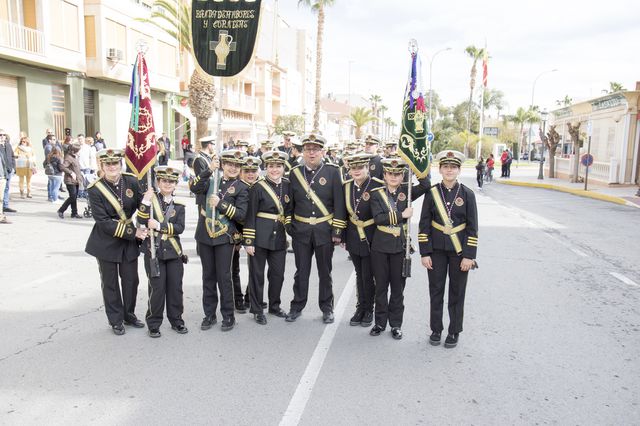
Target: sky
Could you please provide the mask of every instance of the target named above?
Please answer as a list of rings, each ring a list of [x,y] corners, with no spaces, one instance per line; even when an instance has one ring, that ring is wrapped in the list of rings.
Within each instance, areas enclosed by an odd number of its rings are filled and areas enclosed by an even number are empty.
[[[534,90],[534,104],[551,111],[557,107],[555,101],[567,95],[577,101],[601,96],[611,81],[620,82],[627,90],[635,90],[635,81],[640,81],[640,2],[627,0],[589,1],[539,0],[531,2],[486,1],[378,0],[336,0],[334,6],[326,10],[324,42],[322,93],[347,94],[350,81],[351,93],[380,95],[394,120],[399,121],[404,91],[410,66],[408,42],[413,38],[417,40],[422,61],[422,76],[425,90],[429,89],[429,71],[432,55],[441,49],[452,48],[438,54],[431,64],[431,85],[445,105],[455,105],[469,98],[469,77],[472,61],[463,50],[468,46],[487,47],[490,57],[488,68],[488,87],[504,91],[507,106],[502,114],[514,113],[518,107],[529,107]],[[309,9],[297,6],[297,0],[278,0],[280,15],[293,26],[307,29],[315,35],[317,18]],[[481,81],[481,66],[479,64],[477,82]]]

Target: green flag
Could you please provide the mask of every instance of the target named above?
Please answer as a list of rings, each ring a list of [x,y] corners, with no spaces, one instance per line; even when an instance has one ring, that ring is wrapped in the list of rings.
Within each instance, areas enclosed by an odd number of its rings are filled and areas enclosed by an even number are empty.
[[[429,174],[431,158],[431,142],[434,136],[429,130],[427,118],[427,113],[424,101],[424,92],[421,87],[420,60],[416,50],[411,52],[411,70],[409,79],[407,83],[403,104],[400,139],[398,148],[399,154],[409,165],[414,174],[419,178],[424,178]]]

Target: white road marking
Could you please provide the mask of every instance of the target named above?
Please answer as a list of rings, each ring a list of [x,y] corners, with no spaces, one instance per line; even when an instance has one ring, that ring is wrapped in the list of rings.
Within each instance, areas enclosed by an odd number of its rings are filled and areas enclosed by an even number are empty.
[[[38,285],[43,284],[47,282],[55,280],[60,277],[65,275],[69,272],[67,271],[62,271],[34,280],[22,285],[22,287],[31,287],[35,285]]]
[[[631,286],[640,287],[640,285],[639,285],[630,279],[623,275],[615,272],[610,272],[611,275],[624,283]]]
[[[298,425],[327,355],[340,323],[343,315],[349,302],[355,286],[356,275],[354,270],[343,290],[334,313],[335,319],[334,323],[327,325],[304,372],[285,412],[279,426],[293,426]]]
[[[579,250],[574,248],[570,248],[571,251],[580,256],[584,257],[588,257],[588,255],[583,252]]]

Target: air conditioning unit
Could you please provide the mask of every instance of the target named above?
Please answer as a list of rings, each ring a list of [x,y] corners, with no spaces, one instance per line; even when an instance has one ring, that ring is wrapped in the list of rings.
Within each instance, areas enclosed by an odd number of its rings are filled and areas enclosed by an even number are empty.
[[[108,60],[114,61],[118,61],[123,59],[123,51],[119,49],[115,48],[107,48],[107,54],[106,56]]]

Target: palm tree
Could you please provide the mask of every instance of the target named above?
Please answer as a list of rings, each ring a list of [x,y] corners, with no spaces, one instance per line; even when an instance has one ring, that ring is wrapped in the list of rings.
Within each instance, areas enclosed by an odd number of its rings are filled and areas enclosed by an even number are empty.
[[[318,14],[317,27],[316,67],[316,76],[315,99],[314,106],[313,129],[315,132],[319,131],[320,105],[321,92],[322,62],[322,49],[324,26],[325,15],[324,11],[326,7],[331,7],[335,2],[335,0],[298,0],[298,6],[302,5],[307,7]]]
[[[397,124],[395,123],[391,117],[388,117],[384,119],[384,120],[386,127],[386,134],[385,139],[390,139],[392,133]]]
[[[481,48],[480,49],[470,44],[464,51],[471,57],[473,61],[470,73],[470,94],[468,107],[467,120],[467,131],[470,132],[471,120],[471,110],[473,103],[473,96],[476,80],[477,68],[477,64],[478,60],[484,56],[485,49]]]
[[[179,44],[180,58],[192,53],[191,22],[191,15],[190,2],[179,0],[156,0],[153,5],[151,14],[149,18],[140,18],[136,20],[154,25],[177,40]],[[196,119],[196,140],[207,135],[209,119],[213,113],[216,90],[211,76],[201,71],[196,67],[191,76],[189,86],[189,103],[190,111]]]
[[[520,159],[520,153],[522,145],[520,141],[524,142],[524,137],[523,130],[525,123],[528,123],[530,118],[530,111],[526,110],[520,106],[517,110],[515,115],[509,117],[509,121],[515,124],[521,126],[518,135],[518,146],[516,151],[518,156],[516,159]]]
[[[379,133],[379,136],[382,136],[384,139],[385,131],[385,125],[386,123],[385,114],[388,109],[389,108],[384,105],[380,105],[378,109],[379,113],[381,114],[381,118],[380,122],[382,123],[382,128]]]
[[[609,82],[610,86],[608,92],[609,93],[613,93],[626,90],[621,83],[615,82]]]
[[[372,113],[375,118],[373,133],[377,135],[379,132],[379,119],[378,115],[379,109],[379,105],[382,100],[381,96],[377,95],[370,95],[369,100],[370,104],[371,102],[371,107]]]
[[[571,105],[571,104],[573,101],[573,100],[569,95],[565,95],[564,99],[560,100],[556,100],[556,104],[559,106],[566,106],[564,107]]]
[[[372,115],[372,111],[363,107],[357,107],[351,112],[350,117],[353,122],[356,129],[356,139],[361,139],[361,131],[363,126],[372,121],[376,118]]]

